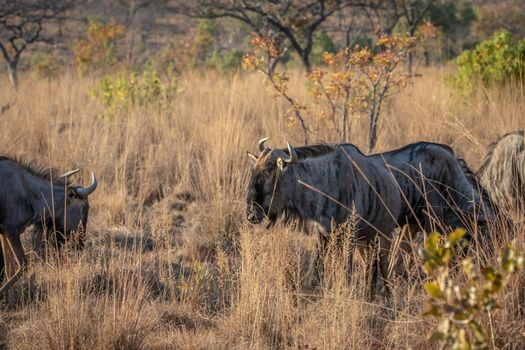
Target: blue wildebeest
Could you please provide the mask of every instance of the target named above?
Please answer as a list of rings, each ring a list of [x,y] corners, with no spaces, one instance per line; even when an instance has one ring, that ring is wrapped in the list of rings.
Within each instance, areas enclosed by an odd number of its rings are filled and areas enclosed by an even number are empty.
[[[25,264],[25,256],[20,237],[26,228],[33,225],[39,236],[44,231],[56,233],[57,244],[63,243],[75,230],[85,231],[87,222],[89,207],[88,196],[97,188],[97,182],[93,172],[91,184],[87,188],[67,184],[67,178],[80,170],[71,171],[61,176],[55,170],[42,167],[36,163],[19,158],[4,156],[0,156],[0,210],[0,239],[3,253],[5,282],[1,289],[0,293],[6,291],[19,275]],[[83,233],[78,242],[81,248],[83,242]]]
[[[487,190],[491,198],[495,203],[512,217],[516,223],[522,222],[525,211],[525,149],[524,130],[508,133],[487,147],[487,153],[481,166],[477,173],[481,183]]]
[[[297,151],[288,143],[288,150],[273,150],[264,146],[265,138],[259,142],[261,153],[259,157],[249,155],[255,162],[251,174],[246,195],[248,220],[255,224],[260,223],[267,216],[273,223],[280,215],[306,222],[315,222],[320,226],[319,249],[316,260],[322,264],[321,256],[325,255],[330,232],[337,226],[346,222],[350,215],[350,209],[353,205],[359,217],[356,227],[355,238],[359,247],[366,247],[374,238],[379,237],[379,258],[377,262],[383,279],[387,283],[391,234],[397,226],[397,220],[401,206],[401,197],[392,175],[385,168],[380,161],[371,159],[362,154],[357,148],[318,146],[302,148]],[[370,296],[374,291],[377,264],[373,262],[371,274]]]
[[[388,152],[375,154],[366,157],[368,161],[381,166],[395,178],[395,188],[399,191],[401,198],[395,221],[400,225],[405,225],[405,230],[401,235],[411,235],[421,230],[429,232],[435,230],[443,231],[460,227],[470,228],[469,232],[473,232],[473,226],[482,226],[495,218],[495,210],[482,187],[477,182],[475,176],[462,159],[456,156],[453,150],[449,146],[428,142],[419,142]],[[299,147],[294,150],[300,160],[334,152],[338,149],[344,149],[349,155],[358,154],[363,157],[362,153],[351,143],[341,145],[318,145]],[[252,192],[255,185],[251,183],[252,193],[248,197],[248,220],[258,222],[265,213],[271,223],[276,220],[279,213],[266,210],[268,208],[260,204],[263,197],[253,200],[254,193],[263,193],[259,191]],[[289,151],[285,149],[272,150],[282,157],[289,157]],[[256,163],[255,170],[261,159],[253,155],[249,155]],[[405,241],[401,247],[406,251],[410,250]],[[258,207],[257,211],[251,210],[254,204],[249,203],[255,203]],[[266,153],[264,147],[261,147],[261,152]],[[259,177],[263,168],[259,167]]]

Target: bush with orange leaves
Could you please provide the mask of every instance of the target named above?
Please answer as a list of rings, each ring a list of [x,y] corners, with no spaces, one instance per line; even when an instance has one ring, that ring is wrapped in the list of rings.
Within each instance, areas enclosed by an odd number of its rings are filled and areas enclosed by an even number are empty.
[[[279,96],[283,97],[289,104],[290,108],[287,113],[289,114],[293,112],[293,117],[289,118],[288,126],[293,126],[297,121],[302,129],[305,144],[308,144],[308,137],[310,130],[301,112],[307,108],[299,100],[293,97],[288,93],[287,84],[289,78],[286,72],[280,73],[275,71],[276,64],[283,56],[285,52],[281,50],[277,41],[270,38],[263,37],[254,32],[249,43],[254,46],[254,52],[243,55],[242,64],[242,68],[246,70],[256,70],[266,77]]]
[[[313,87],[312,92],[314,103],[322,107],[322,116],[328,120],[342,142],[347,142],[351,116],[364,116],[368,117],[369,133],[369,151],[373,150],[377,141],[377,128],[382,106],[386,99],[410,82],[410,77],[399,69],[400,65],[417,46],[422,44],[438,32],[430,22],[425,22],[414,36],[397,34],[387,35],[377,30],[374,48],[364,47],[345,48],[336,53],[324,53],[325,66],[316,68],[308,75]],[[296,120],[300,121],[306,144],[311,130],[306,126],[307,119],[304,115],[307,110],[305,104],[290,96],[286,84],[288,80],[286,73],[278,73],[273,70],[274,65],[283,55],[276,41],[253,34],[251,43],[255,48],[254,52],[244,56],[242,68],[256,70],[265,75],[278,94],[288,100]]]
[[[125,30],[123,26],[113,22],[105,24],[97,20],[90,20],[85,39],[78,40],[75,44],[73,49],[77,68],[81,73],[89,69],[98,70],[114,66],[119,60],[119,56],[117,51],[118,47],[118,40],[124,38],[125,34]]]

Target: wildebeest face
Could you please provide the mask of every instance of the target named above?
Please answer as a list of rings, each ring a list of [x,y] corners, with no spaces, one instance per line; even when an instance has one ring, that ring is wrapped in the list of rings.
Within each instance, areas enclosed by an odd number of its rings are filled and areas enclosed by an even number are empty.
[[[283,204],[280,192],[286,171],[287,166],[291,161],[289,156],[285,152],[277,150],[272,150],[268,148],[264,148],[260,156],[249,155],[255,163],[252,169],[246,194],[247,214],[248,221],[254,224],[260,223],[266,217],[273,221],[277,219],[278,215],[283,211]]]
[[[97,187],[97,181],[92,173],[92,182],[90,186],[86,188],[79,186],[70,186],[67,188],[65,200],[62,206],[55,212],[54,229],[56,232],[56,236],[57,244],[63,244],[67,240],[74,239],[74,246],[80,249],[84,247],[85,234],[88,220],[89,206],[88,195],[92,193]]]

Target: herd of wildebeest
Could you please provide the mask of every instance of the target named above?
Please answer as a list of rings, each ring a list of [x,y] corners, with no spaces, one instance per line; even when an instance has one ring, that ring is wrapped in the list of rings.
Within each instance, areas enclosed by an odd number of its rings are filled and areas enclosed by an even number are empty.
[[[253,164],[246,192],[247,220],[255,225],[266,221],[269,228],[280,218],[284,224],[295,222],[306,230],[318,232],[318,250],[311,260],[311,281],[320,281],[324,260],[333,232],[344,225],[352,217],[354,221],[352,235],[358,249],[364,254],[372,247],[377,250],[376,258],[370,259],[369,267],[370,295],[374,292],[378,269],[384,282],[385,294],[389,294],[389,264],[395,234],[411,239],[420,232],[447,232],[460,227],[466,229],[468,239],[483,249],[490,250],[494,239],[489,228],[494,222],[504,223],[499,228],[508,229],[522,221],[525,198],[525,147],[523,130],[507,134],[489,145],[482,165],[476,173],[447,145],[429,142],[417,142],[389,152],[365,155],[353,144],[323,144],[275,149],[268,147],[268,138],[258,141],[260,155],[248,154]],[[0,162],[0,237],[2,248],[4,280],[0,293],[5,293],[23,272],[26,262],[20,235],[31,225],[37,238],[59,248],[74,239],[74,246],[81,249],[84,243],[89,207],[88,197],[98,187],[94,173],[89,187],[70,185],[69,180],[79,169],[60,175],[54,170],[17,157],[1,156]],[[412,249],[410,244],[400,244],[404,250]]]

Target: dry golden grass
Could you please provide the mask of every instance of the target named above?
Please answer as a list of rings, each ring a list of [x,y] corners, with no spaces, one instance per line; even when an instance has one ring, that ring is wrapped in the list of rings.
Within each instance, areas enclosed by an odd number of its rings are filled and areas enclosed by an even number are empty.
[[[135,107],[111,119],[103,117],[103,108],[87,95],[96,80],[68,74],[48,83],[31,75],[23,76],[19,94],[5,88],[0,97],[0,148],[3,153],[23,153],[62,170],[80,167],[84,170],[78,180],[87,182],[90,169],[96,171],[100,186],[92,197],[87,248],[82,252],[68,252],[60,261],[32,262],[18,287],[21,301],[17,307],[0,306],[0,343],[15,349],[47,348],[52,349],[173,349],[290,348],[307,349],[380,348],[435,348],[426,340],[433,323],[420,315],[424,307],[425,294],[420,285],[419,266],[415,263],[412,282],[397,278],[390,303],[380,296],[373,304],[364,299],[363,270],[359,259],[350,283],[345,277],[344,259],[333,260],[327,272],[331,281],[314,290],[305,287],[304,278],[315,241],[297,230],[279,225],[269,230],[246,224],[244,216],[244,191],[250,167],[245,151],[255,151],[257,139],[270,135],[272,146],[282,146],[287,139],[299,145],[300,133],[285,126],[286,104],[276,100],[256,75],[241,74],[227,77],[211,74],[191,74],[183,79],[184,92],[176,97],[174,112]],[[507,131],[525,128],[525,93],[520,87],[482,92],[470,100],[459,98],[443,82],[444,71],[433,69],[424,72],[416,82],[385,107],[380,126],[378,150],[388,150],[413,141],[426,140],[450,144],[477,170],[487,144]],[[499,300],[504,307],[495,313],[495,340],[498,348],[525,348],[525,277],[512,281]],[[350,142],[366,146],[365,120],[352,122]],[[302,76],[295,72],[290,88],[298,97],[308,98]],[[525,244],[523,227],[512,233],[492,231],[503,243],[516,234],[521,250]],[[320,129],[312,141],[335,141],[328,130]]]

